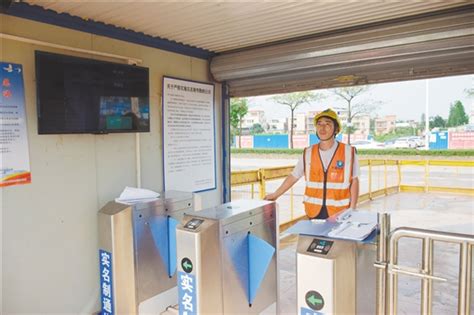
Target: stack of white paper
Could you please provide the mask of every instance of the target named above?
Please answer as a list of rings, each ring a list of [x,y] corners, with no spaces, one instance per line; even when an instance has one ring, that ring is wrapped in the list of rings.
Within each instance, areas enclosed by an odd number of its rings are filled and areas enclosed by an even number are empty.
[[[376,222],[368,223],[364,223],[347,221],[342,223],[334,229],[329,232],[327,236],[334,238],[356,240],[361,241],[367,238],[371,233],[376,228],[377,224]]]
[[[372,223],[377,222],[377,213],[373,212],[365,211],[358,211],[350,209],[348,209],[343,212],[337,215],[336,220],[336,222],[341,223],[351,221],[351,222],[366,223]]]
[[[125,187],[125,188],[119,197],[114,200],[117,202],[128,204],[131,204],[141,202],[146,202],[155,200],[159,198],[160,194],[156,192],[146,189],[137,188],[129,187]]]

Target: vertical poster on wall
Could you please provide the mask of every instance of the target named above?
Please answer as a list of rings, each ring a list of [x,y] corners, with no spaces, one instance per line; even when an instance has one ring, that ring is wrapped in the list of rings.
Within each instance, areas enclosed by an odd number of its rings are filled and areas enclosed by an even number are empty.
[[[0,187],[31,183],[31,178],[27,134],[24,88],[22,66],[18,64],[4,62],[0,62],[1,70],[1,74],[0,81],[2,85],[2,94],[0,98],[0,153],[1,157],[0,164],[1,179],[0,183]]]
[[[214,100],[214,84],[184,80],[168,77],[163,77],[163,145],[164,189],[197,192],[216,189],[215,125]]]

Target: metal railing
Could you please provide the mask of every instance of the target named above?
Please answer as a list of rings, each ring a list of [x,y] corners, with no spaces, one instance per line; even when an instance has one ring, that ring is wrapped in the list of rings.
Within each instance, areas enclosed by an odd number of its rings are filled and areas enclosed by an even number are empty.
[[[387,242],[383,242],[383,233],[381,233],[381,241],[379,247],[379,254],[378,259],[382,259],[374,264],[380,269],[378,274],[377,309],[377,314],[388,314],[393,315],[397,314],[398,274],[406,275],[416,277],[421,279],[421,298],[420,313],[424,315],[432,314],[433,281],[447,281],[442,277],[434,275],[433,265],[434,257],[434,242],[444,242],[456,244],[460,246],[459,265],[458,288],[458,315],[470,315],[472,275],[471,277],[472,265],[472,259],[474,240],[474,236],[470,235],[435,231],[413,228],[402,227],[395,230],[388,235]],[[398,246],[401,238],[412,238],[422,240],[422,256],[421,269],[398,265]],[[385,271],[385,275],[379,273]],[[383,289],[386,283],[386,291]],[[382,223],[382,228],[386,228]]]
[[[370,200],[380,196],[386,196],[393,193],[402,192],[439,192],[460,193],[474,196],[474,189],[472,186],[468,187],[453,187],[450,185],[433,185],[430,180],[430,172],[435,167],[443,167],[450,168],[457,167],[470,168],[474,167],[474,161],[426,160],[400,160],[378,159],[361,159],[359,162],[360,168],[368,168],[368,176],[367,187],[360,187],[368,192],[359,195],[359,203]],[[250,186],[250,194],[251,198],[257,197],[256,188],[258,189],[258,198],[262,199],[266,193],[266,186],[267,182],[284,178],[292,172],[294,165],[286,166],[266,168],[261,168],[256,170],[234,171],[231,175],[231,185],[235,193],[237,187],[246,186]],[[404,184],[403,182],[409,167],[423,168],[422,184],[412,185]],[[290,215],[290,221],[284,222],[289,224],[304,217],[304,216],[295,216],[294,201],[295,196],[302,197],[302,195],[295,195],[293,188],[288,192],[290,199],[289,205]],[[380,174],[381,168],[383,171],[383,184],[379,187],[375,187],[375,177]],[[396,183],[389,183],[389,178]],[[389,176],[391,171],[395,175]]]

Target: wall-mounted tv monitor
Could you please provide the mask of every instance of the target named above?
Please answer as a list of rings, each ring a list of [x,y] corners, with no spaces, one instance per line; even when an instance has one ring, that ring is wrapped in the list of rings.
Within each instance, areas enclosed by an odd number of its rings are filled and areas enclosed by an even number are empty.
[[[149,132],[150,128],[149,93],[149,72],[147,68],[124,64],[115,63],[36,51],[36,74],[38,125],[38,134],[100,133],[141,132]]]

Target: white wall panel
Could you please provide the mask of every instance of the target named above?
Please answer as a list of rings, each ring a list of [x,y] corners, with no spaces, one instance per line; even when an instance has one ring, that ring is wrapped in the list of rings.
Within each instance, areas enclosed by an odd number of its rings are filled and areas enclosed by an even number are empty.
[[[97,57],[75,53],[3,39],[1,43],[1,60],[23,65],[32,184],[1,188],[2,241],[2,314],[28,313],[33,314],[91,314],[99,309],[99,297],[97,211],[108,201],[118,196],[125,186],[136,186],[135,155],[135,134],[81,135],[37,135],[34,49],[93,58]],[[131,56],[144,60],[142,66],[150,68],[150,92],[151,132],[140,134],[141,144],[141,155],[142,187],[157,190],[162,188],[161,110],[161,78],[166,75],[209,82],[207,61],[172,53],[9,16],[1,15],[1,32],[80,48]],[[217,171],[218,189],[201,194],[205,204],[210,207],[219,204],[222,196],[221,188],[220,117],[220,98],[216,99]],[[216,91],[220,91],[220,85],[216,85]]]

